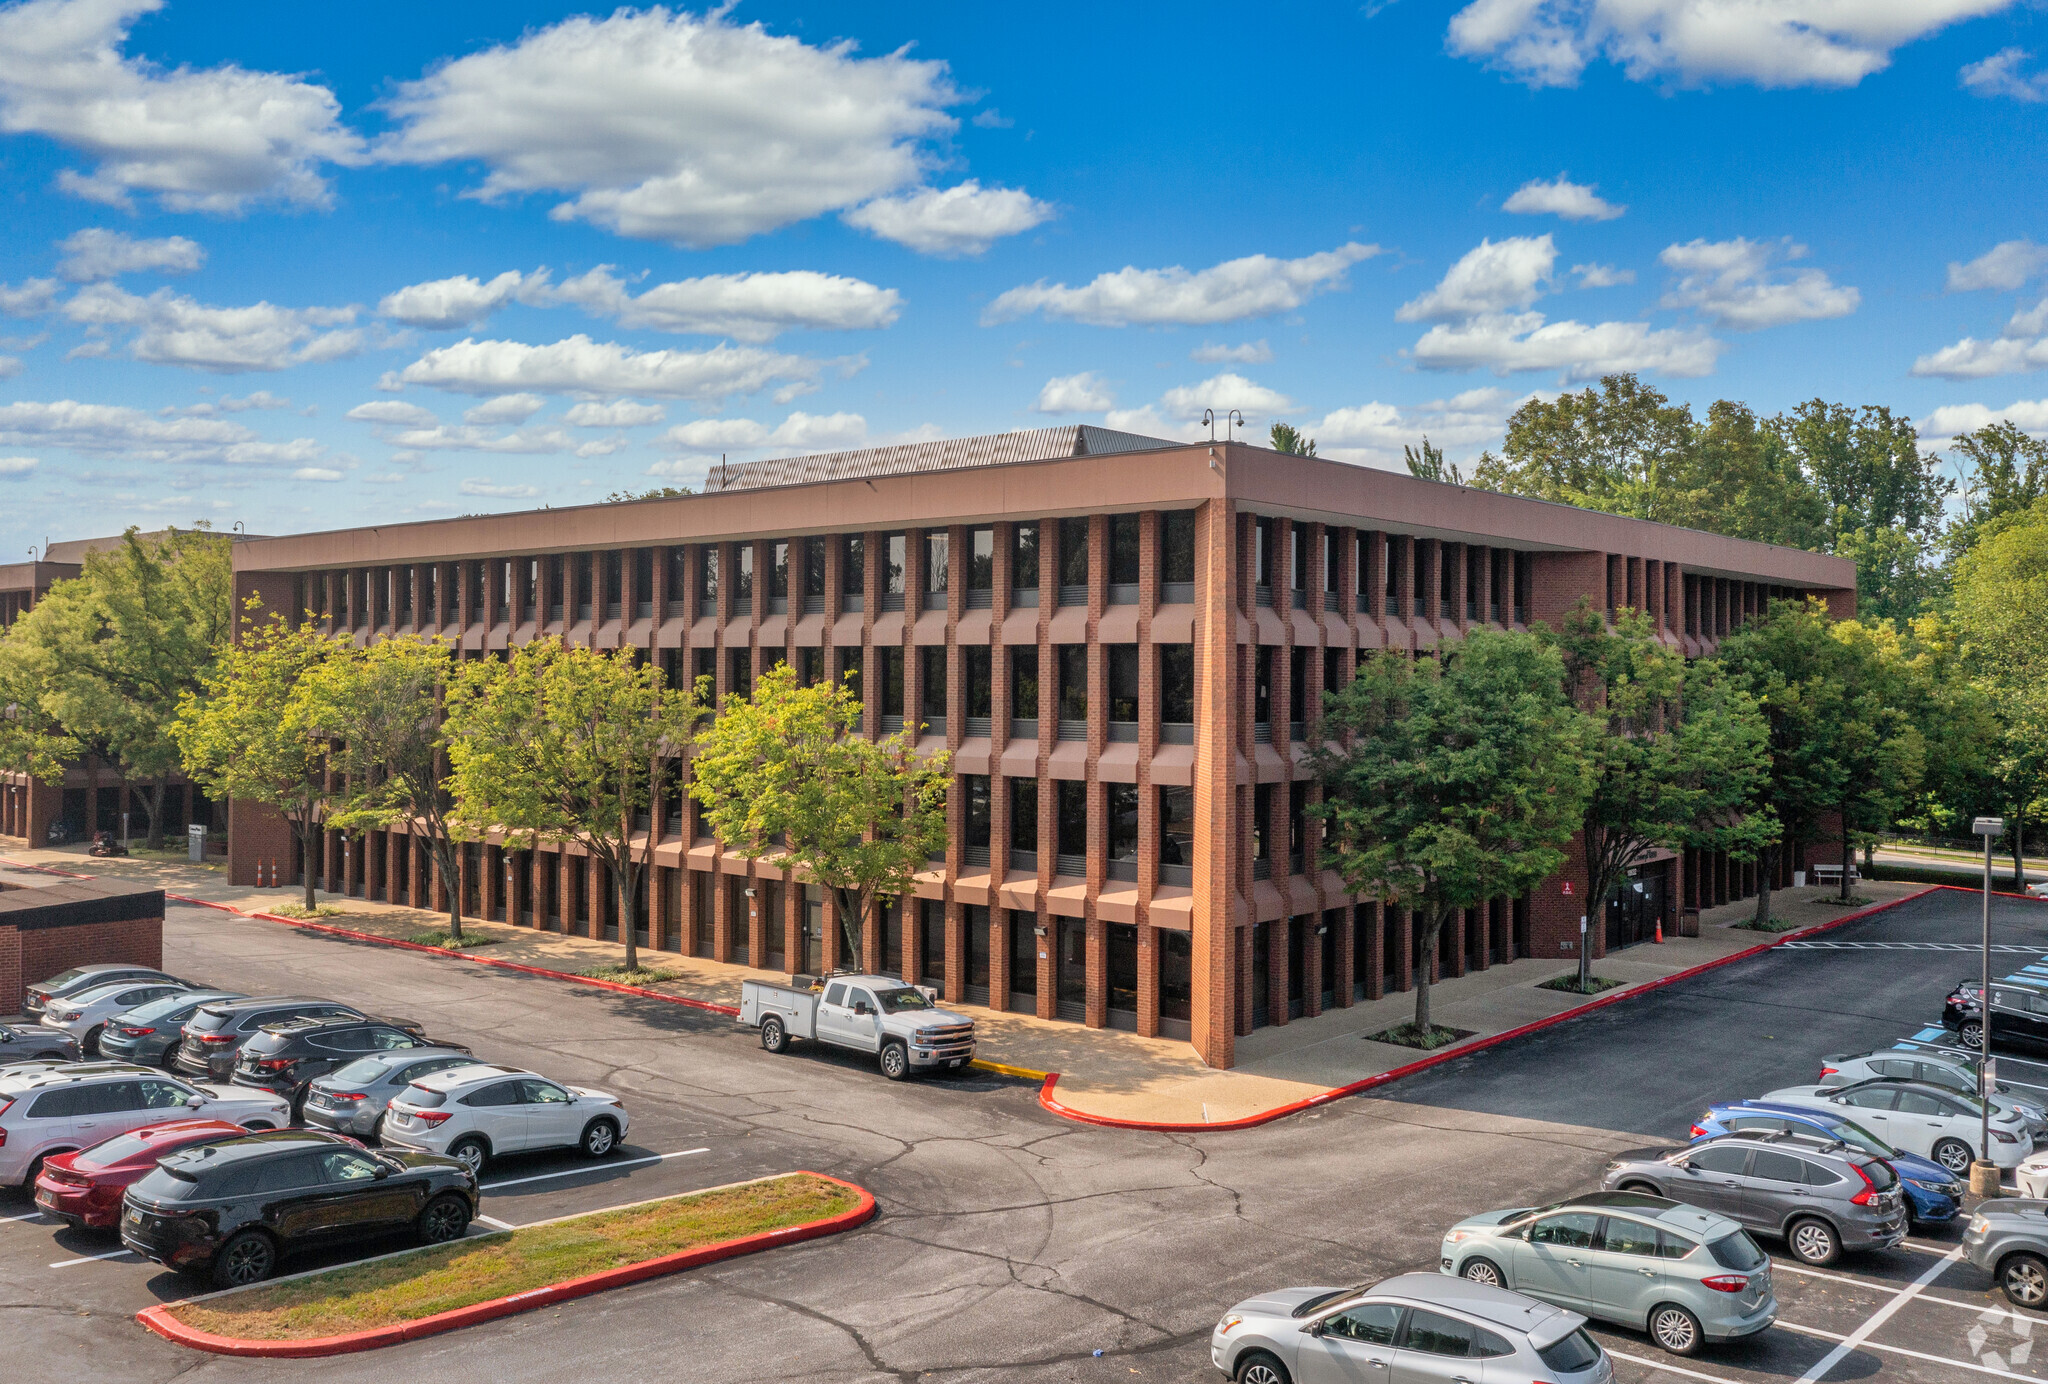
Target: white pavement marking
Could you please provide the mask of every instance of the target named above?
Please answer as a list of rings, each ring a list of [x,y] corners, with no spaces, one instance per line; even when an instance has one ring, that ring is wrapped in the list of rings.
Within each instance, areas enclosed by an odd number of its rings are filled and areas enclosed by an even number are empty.
[[[1787,941],[1779,944],[1781,948],[1789,950],[1893,950],[1982,953],[1980,944],[1931,942],[1897,943],[1816,941]],[[1989,950],[1994,953],[2021,954],[2039,954],[2040,949],[2035,946],[2016,944],[1993,944]]]
[[[500,1230],[512,1230],[517,1228],[509,1223],[486,1215],[478,1214],[473,1219],[478,1222],[485,1224]]]
[[[2001,1319],[2008,1315],[2015,1321],[2033,1323],[2044,1318],[2023,1315],[2016,1309],[1999,1305],[1948,1298],[1938,1294],[1923,1292],[1913,1299],[1918,1302],[1951,1306],[1980,1315],[1988,1312]],[[1884,1291],[1892,1290],[1896,1285],[1878,1281],[1861,1279],[1852,1276],[1825,1272],[1791,1264],[1780,1260],[1772,1260],[1773,1271],[1784,1271],[1799,1275]]]
[[[1855,1342],[1860,1347],[1995,1376],[2025,1381],[2029,1384],[2040,1384],[2040,1376],[2018,1373],[1966,1360],[1939,1356],[1902,1347],[1864,1340]],[[1831,1360],[1848,1348],[1848,1342],[1853,1339],[1820,1329],[1780,1320],[1774,1325],[1793,1332],[1842,1343],[1826,1360]]]
[[[55,1269],[124,1257],[138,1257],[131,1251],[122,1249],[103,1253],[51,1263],[49,1267]]]
[[[536,1175],[480,1185],[479,1191],[488,1191],[535,1182],[658,1163],[670,1159],[708,1153],[707,1147],[630,1160],[592,1164],[582,1167],[546,1174]]]
[[[13,1222],[20,1222],[41,1221],[45,1219],[44,1214],[39,1211],[23,1214],[0,1217],[0,1221]]]
[[[1716,1384],[1736,1384],[1736,1382],[1723,1376],[1709,1374],[1660,1361],[1627,1355],[1609,1349],[1608,1354],[1612,1359],[1623,1360],[1655,1370],[1668,1372]]]
[[[1903,1306],[1933,1282],[1953,1264],[1961,1259],[1964,1250],[1958,1245],[1911,1284],[1897,1293],[1867,1319],[1847,1338],[1837,1338],[1841,1343],[1799,1377],[1797,1384],[1814,1384],[1851,1353]]]

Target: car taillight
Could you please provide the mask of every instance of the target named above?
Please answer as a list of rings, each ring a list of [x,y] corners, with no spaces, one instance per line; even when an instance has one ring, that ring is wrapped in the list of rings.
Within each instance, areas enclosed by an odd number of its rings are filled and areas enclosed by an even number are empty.
[[[1695,1124],[1690,1127],[1689,1137],[1696,1139],[1705,1136],[1708,1131],[1699,1124]]]
[[[121,1032],[124,1036],[137,1037],[146,1036],[152,1034],[156,1031],[153,1027],[122,1027]]]
[[[367,1093],[333,1092],[325,1093],[330,1099],[338,1101],[361,1101],[367,1099]]]
[[[253,1069],[260,1072],[273,1073],[283,1072],[294,1065],[294,1059],[284,1058],[275,1058],[271,1059],[261,1059],[254,1063]]]
[[[1850,1164],[1851,1168],[1864,1183],[1864,1189],[1851,1198],[1852,1204],[1860,1206],[1869,1206],[1877,1195],[1877,1189],[1873,1181],[1860,1166]]]
[[[1823,1066],[1820,1071],[1819,1077],[1823,1082],[1826,1077],[1836,1074],[1839,1069],[1829,1066]]]
[[[437,1125],[451,1118],[453,1112],[447,1111],[437,1111],[413,1109],[407,1112],[414,1118],[430,1125]]]
[[[2010,1144],[2019,1142],[2017,1136],[2004,1130],[1992,1129],[1991,1134],[1994,1140],[2003,1143]]]
[[[1748,1287],[1749,1280],[1745,1275],[1730,1274],[1707,1277],[1700,1280],[1702,1286],[1725,1293],[1740,1293]]]
[[[203,1034],[199,1036],[201,1043],[212,1044],[232,1043],[235,1037],[231,1034]]]

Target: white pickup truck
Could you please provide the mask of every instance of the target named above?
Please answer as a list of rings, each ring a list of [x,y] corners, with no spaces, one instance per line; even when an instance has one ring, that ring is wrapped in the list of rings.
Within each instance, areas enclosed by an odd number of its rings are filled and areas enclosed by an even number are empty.
[[[807,1039],[876,1056],[883,1074],[893,1080],[906,1080],[914,1071],[964,1067],[974,1055],[974,1022],[965,1016],[938,1008],[933,991],[880,975],[831,975],[823,979],[820,990],[753,980],[743,981],[739,1023],[758,1029],[762,1047],[773,1054],[786,1051],[792,1039]]]

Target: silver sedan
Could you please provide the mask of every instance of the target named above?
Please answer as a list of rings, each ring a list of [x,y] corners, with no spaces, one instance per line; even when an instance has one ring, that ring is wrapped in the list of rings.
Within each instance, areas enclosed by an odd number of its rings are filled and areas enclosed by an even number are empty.
[[[427,1048],[391,1049],[362,1057],[310,1083],[302,1115],[306,1125],[361,1137],[381,1136],[381,1123],[389,1102],[413,1081],[432,1072],[477,1063],[477,1058],[453,1048]]]

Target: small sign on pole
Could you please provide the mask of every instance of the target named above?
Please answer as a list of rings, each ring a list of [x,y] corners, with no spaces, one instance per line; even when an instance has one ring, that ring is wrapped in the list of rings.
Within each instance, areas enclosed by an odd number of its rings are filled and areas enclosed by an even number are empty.
[[[203,863],[207,830],[205,825],[196,823],[188,825],[188,859],[194,863]]]
[[[1568,880],[1563,882],[1562,887],[1562,893],[1564,897],[1572,897],[1574,893],[1573,884]]]

